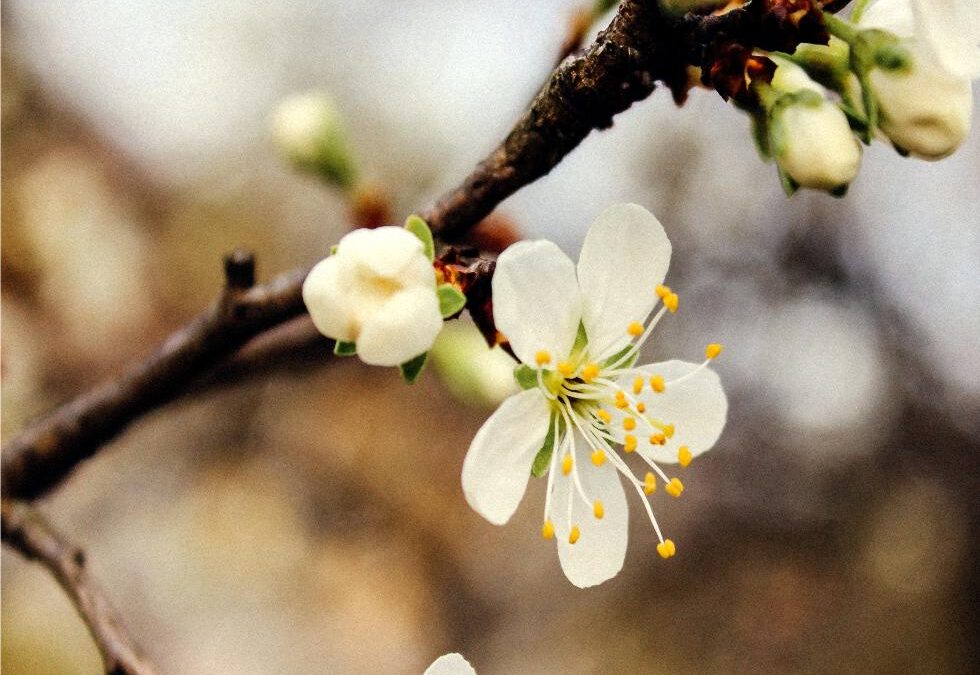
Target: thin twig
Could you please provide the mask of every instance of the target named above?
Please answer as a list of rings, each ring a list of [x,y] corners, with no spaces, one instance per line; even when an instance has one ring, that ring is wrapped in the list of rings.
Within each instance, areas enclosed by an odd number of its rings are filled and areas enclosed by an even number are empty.
[[[106,673],[112,675],[153,675],[156,671],[146,660],[125,629],[119,616],[109,603],[102,590],[88,572],[84,552],[61,537],[40,513],[25,503],[2,500],[2,540],[28,559],[37,561],[48,569],[71,599],[94,639],[102,656]]]

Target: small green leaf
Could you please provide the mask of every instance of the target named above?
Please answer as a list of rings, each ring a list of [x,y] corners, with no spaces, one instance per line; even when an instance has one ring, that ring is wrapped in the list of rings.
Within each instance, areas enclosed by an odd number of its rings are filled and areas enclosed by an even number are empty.
[[[339,341],[339,340],[335,342],[334,350],[334,354],[338,356],[352,356],[357,354],[356,343],[351,342]]]
[[[441,313],[444,319],[456,314],[464,308],[466,301],[466,297],[461,291],[451,284],[440,284],[437,289],[437,294]]]
[[[405,229],[415,235],[423,244],[423,251],[431,262],[434,258],[434,240],[430,229],[426,222],[420,217],[413,214],[406,219]]]
[[[531,469],[531,475],[535,477],[541,477],[546,473],[551,461],[557,439],[555,431],[556,427],[555,421],[557,413],[552,413],[549,423],[548,430],[542,446],[534,458]],[[559,417],[558,422],[559,432],[557,436],[560,437],[564,430],[564,421]]]
[[[403,379],[409,384],[414,384],[420,375],[425,365],[429,353],[425,352],[404,363],[399,366]]]
[[[515,368],[514,375],[516,381],[523,390],[533,389],[533,388],[537,387],[537,377],[535,369],[523,364]]]

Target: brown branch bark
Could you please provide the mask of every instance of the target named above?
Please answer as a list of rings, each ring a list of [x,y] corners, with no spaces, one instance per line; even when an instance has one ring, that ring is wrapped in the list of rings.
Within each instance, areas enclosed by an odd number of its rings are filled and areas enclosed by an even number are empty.
[[[2,540],[25,557],[38,562],[48,569],[71,599],[95,641],[103,659],[106,673],[110,675],[153,675],[156,671],[146,660],[126,631],[119,616],[112,607],[99,586],[88,573],[85,556],[82,550],[66,541],[57,533],[41,514],[26,504],[5,499],[2,503]]]
[[[593,130],[610,127],[614,116],[651,93],[658,78],[672,87],[676,98],[681,97],[686,64],[700,65],[710,50],[709,42],[735,35],[744,40],[766,39],[787,28],[788,7],[812,0],[765,0],[719,17],[690,15],[674,22],[661,15],[655,0],[624,0],[611,24],[583,54],[565,61],[556,69],[507,137],[465,180],[425,213],[425,218],[442,241],[460,240],[506,197],[550,171]],[[63,480],[72,469],[144,414],[174,399],[200,376],[207,374],[251,339],[305,312],[300,291],[307,270],[294,271],[263,285],[249,288],[254,278],[254,262],[247,258],[227,261],[228,287],[215,305],[170,337],[157,351],[116,378],[76,398],[13,437],[2,450],[2,481],[4,497],[35,499]],[[489,332],[493,325],[480,327]]]

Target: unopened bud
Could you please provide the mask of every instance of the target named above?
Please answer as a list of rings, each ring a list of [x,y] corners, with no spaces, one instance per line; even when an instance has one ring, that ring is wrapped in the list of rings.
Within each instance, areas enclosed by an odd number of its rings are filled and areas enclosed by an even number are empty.
[[[271,123],[274,140],[286,158],[298,168],[318,175],[345,189],[353,185],[356,171],[347,149],[342,118],[330,97],[321,92],[310,92],[292,96],[282,101],[274,111]]]

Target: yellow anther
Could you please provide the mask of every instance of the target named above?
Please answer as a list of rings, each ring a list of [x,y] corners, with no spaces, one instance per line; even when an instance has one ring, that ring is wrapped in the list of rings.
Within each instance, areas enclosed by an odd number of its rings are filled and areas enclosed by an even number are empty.
[[[597,415],[601,421],[607,424],[611,422],[612,417],[608,411],[604,409],[600,409],[597,411]]]
[[[625,391],[621,390],[617,390],[615,393],[615,398],[617,401],[626,400],[626,396]]]
[[[594,363],[588,363],[582,370],[581,376],[584,382],[589,383],[599,375],[599,366]]]
[[[662,430],[666,438],[670,439],[674,436],[675,432],[675,426],[672,424],[667,424],[662,427]]]
[[[692,462],[693,456],[688,446],[684,445],[686,446],[681,446],[678,450],[678,461],[681,467],[686,467]]]
[[[679,303],[679,296],[675,293],[671,292],[662,299],[665,306],[671,313],[676,313]]]
[[[660,284],[656,287],[655,292],[656,294],[661,300],[671,293],[670,287],[662,284]]]
[[[571,455],[566,455],[562,460],[562,468],[563,474],[567,476],[567,475],[571,473],[573,466],[573,459]]]
[[[606,459],[607,459],[604,450],[600,449],[595,449],[591,455],[591,460],[594,465],[598,467],[605,463]]]
[[[649,495],[656,491],[656,479],[655,475],[651,472],[647,472],[644,479],[644,485],[643,487],[645,494]]]
[[[555,528],[553,523],[550,519],[545,521],[542,526],[541,533],[542,537],[547,540],[554,537]]]
[[[664,445],[666,442],[666,438],[665,434],[661,433],[653,433],[649,438],[649,443],[656,445]]]
[[[568,539],[569,543],[574,545],[579,539],[581,534],[578,526],[576,525],[571,528]]]
[[[544,365],[551,362],[551,358],[550,351],[542,350],[535,353],[535,360],[538,366]]]
[[[716,343],[711,343],[706,346],[705,353],[707,359],[711,360],[717,357],[723,350],[723,345]]]
[[[645,383],[643,377],[636,377],[633,383],[632,389],[634,394],[641,394],[642,390]]]
[[[642,414],[646,411],[646,407],[644,403],[641,401],[637,403],[636,408],[637,412]]]
[[[663,376],[659,375],[653,375],[650,379],[650,385],[652,390],[657,393],[662,393],[665,389],[665,384]]]
[[[665,491],[670,495],[676,498],[680,496],[684,489],[682,482],[678,478],[674,477],[669,482],[665,487]]]
[[[557,368],[558,372],[565,378],[571,377],[574,372],[574,365],[567,361],[563,361],[558,363]]]
[[[623,426],[624,430],[629,431],[633,431],[636,427],[636,422],[635,418],[631,417],[626,417],[623,421]]]
[[[657,545],[657,552],[662,558],[667,559],[674,556],[676,552],[676,547],[673,541],[669,539],[667,539]]]
[[[627,332],[630,336],[637,337],[643,334],[644,330],[643,325],[639,322],[635,321],[630,323],[627,329]]]
[[[594,516],[598,519],[602,519],[604,515],[604,506],[602,502],[597,499],[594,503]]]
[[[624,440],[624,451],[627,453],[631,453],[636,450],[637,444],[637,439],[634,435],[626,434]]]
[[[625,409],[629,407],[629,402],[624,399],[617,399],[614,404],[616,408],[621,409]]]

